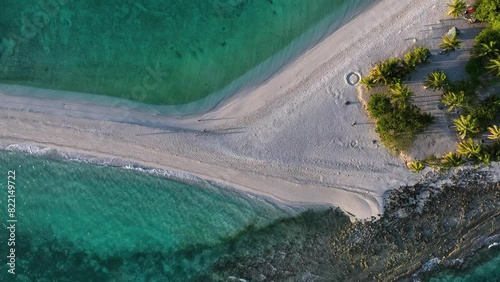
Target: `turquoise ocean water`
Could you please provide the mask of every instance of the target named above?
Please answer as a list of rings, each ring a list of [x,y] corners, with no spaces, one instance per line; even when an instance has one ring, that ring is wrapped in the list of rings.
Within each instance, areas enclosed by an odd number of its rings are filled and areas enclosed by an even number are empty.
[[[254,196],[238,193],[202,182],[188,184],[170,180],[139,171],[114,167],[93,165],[75,161],[60,160],[51,155],[35,156],[12,152],[0,151],[0,171],[5,179],[0,182],[0,221],[5,226],[10,226],[6,200],[8,196],[7,177],[9,170],[15,170],[16,228],[15,244],[16,264],[16,277],[8,272],[7,260],[9,231],[3,227],[0,231],[0,249],[2,254],[0,268],[0,281],[213,281],[212,270],[220,271],[220,261],[237,250],[238,254],[258,255],[272,242],[280,242],[280,238],[296,237],[296,245],[306,244],[308,231],[315,223],[319,226],[331,224],[331,232],[337,232],[335,226],[349,223],[345,215],[321,215],[305,217],[306,224],[281,219],[298,216],[306,209],[273,203]],[[496,248],[483,252],[477,263],[465,271],[454,273],[447,270],[433,274],[429,281],[498,281],[500,254]],[[223,282],[228,277],[217,277]]]
[[[369,0],[213,0],[174,0],[134,1],[130,0],[42,1],[3,1],[0,11],[0,82],[76,92],[74,93],[54,92],[47,96],[92,100],[97,102],[115,104],[121,102],[111,97],[123,98],[143,104],[130,103],[126,105],[147,109],[159,109],[166,113],[185,112],[195,112],[209,109],[225,98],[242,88],[263,81],[296,56],[345,23],[373,1]],[[184,105],[180,107],[157,108],[150,105]],[[76,93],[93,93],[101,96],[80,95]]]
[[[8,170],[15,170],[16,230],[17,278],[29,277],[33,281],[43,278],[55,281],[108,281],[114,279],[118,281],[140,281],[163,278],[163,281],[186,281],[207,270],[218,255],[214,248],[249,228],[260,228],[281,218],[297,215],[302,209],[274,204],[263,199],[215,187],[207,183],[188,184],[170,180],[131,170],[37,157],[16,153],[0,152],[0,170],[4,176],[0,192],[0,221],[6,226],[8,217],[6,200],[8,196],[7,177]],[[2,253],[0,272],[1,281],[10,281],[4,254],[10,249],[7,245],[8,231],[2,228],[0,242]]]

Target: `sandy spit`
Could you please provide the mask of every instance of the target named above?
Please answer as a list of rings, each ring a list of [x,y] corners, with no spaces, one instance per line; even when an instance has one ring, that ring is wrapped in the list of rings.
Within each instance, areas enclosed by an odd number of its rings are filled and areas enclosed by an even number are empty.
[[[237,94],[215,109],[201,116],[167,117],[118,107],[114,108],[79,102],[30,98],[14,95],[24,91],[46,91],[27,87],[0,85],[0,144],[31,144],[94,155],[130,160],[142,165],[187,173],[248,192],[267,196],[290,203],[324,203],[339,207],[358,218],[367,218],[382,213],[382,196],[389,189],[418,181],[419,176],[411,174],[400,159],[390,154],[381,146],[377,136],[356,95],[357,74],[366,74],[372,64],[392,56],[399,56],[415,46],[431,43],[430,39],[440,35],[436,29],[430,29],[429,25],[440,25],[439,20],[445,18],[446,2],[439,0],[381,0],[288,65],[265,83]]]

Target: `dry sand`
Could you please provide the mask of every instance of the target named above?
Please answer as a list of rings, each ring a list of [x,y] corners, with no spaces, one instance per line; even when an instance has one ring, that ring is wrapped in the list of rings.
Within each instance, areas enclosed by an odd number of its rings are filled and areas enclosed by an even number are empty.
[[[352,72],[366,74],[372,64],[392,56],[399,56],[415,46],[421,45],[435,49],[438,41],[449,22],[439,20],[445,18],[446,2],[441,0],[382,0],[291,63],[268,81],[254,88],[237,94],[214,110],[202,116],[179,117],[175,118],[131,111],[124,108],[112,108],[85,103],[36,99],[9,95],[25,91],[43,91],[29,88],[0,85],[0,97],[0,142],[4,144],[34,144],[66,151],[76,151],[91,155],[113,157],[132,161],[145,166],[187,173],[245,191],[293,203],[324,203],[339,207],[359,218],[366,218],[382,213],[382,196],[388,190],[402,185],[415,183],[420,177],[409,172],[402,160],[390,154],[379,143],[372,124],[357,99],[355,86],[350,85],[358,78]]]

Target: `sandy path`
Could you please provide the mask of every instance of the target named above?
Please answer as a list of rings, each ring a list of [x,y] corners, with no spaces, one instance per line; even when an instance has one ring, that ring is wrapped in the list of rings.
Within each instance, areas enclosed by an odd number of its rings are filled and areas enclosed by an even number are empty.
[[[18,143],[35,144],[101,156],[111,156],[136,162],[147,166],[185,172],[246,191],[294,203],[329,203],[361,218],[365,218],[382,213],[382,196],[387,190],[401,185],[414,183],[419,178],[407,170],[401,160],[391,155],[377,143],[378,138],[356,97],[356,88],[346,83],[346,75],[352,72],[366,73],[371,64],[391,56],[400,55],[417,44],[426,45],[427,39],[442,35],[437,31],[429,29],[426,25],[445,17],[446,4],[439,0],[382,0],[376,4],[289,65],[271,79],[256,88],[238,94],[216,109],[202,116],[173,118],[130,111],[124,108],[111,109],[103,106],[65,101],[54,101],[4,95],[0,95],[0,142],[5,144]],[[14,93],[34,90],[0,85],[0,93]]]

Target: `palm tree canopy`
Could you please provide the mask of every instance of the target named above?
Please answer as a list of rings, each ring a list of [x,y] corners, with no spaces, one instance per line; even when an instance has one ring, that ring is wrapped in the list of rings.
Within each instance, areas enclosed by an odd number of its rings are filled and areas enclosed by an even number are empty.
[[[399,82],[396,83],[390,86],[390,90],[392,94],[391,99],[392,97],[391,102],[394,104],[402,105],[404,106],[409,104],[414,94],[409,88],[407,85],[402,84]]]
[[[476,144],[470,137],[469,139],[461,141],[458,145],[457,150],[458,153],[462,155],[467,157],[478,156],[481,152],[482,147],[481,144]]]
[[[448,110],[450,113],[455,107],[461,108],[463,107],[465,98],[465,91],[461,91],[457,93],[453,92],[449,92],[444,94],[441,100],[442,103],[448,106],[450,106]]]
[[[488,131],[492,134],[488,135],[489,140],[490,139],[496,141],[500,141],[500,128],[496,125],[491,126],[493,127],[487,127]]]
[[[417,47],[416,46],[413,52],[415,53],[415,54],[419,59],[421,63],[423,62],[431,55],[430,50],[424,47],[420,46]]]
[[[405,54],[403,64],[404,62],[405,67],[412,70],[415,69],[415,68],[420,61],[421,61],[419,56],[413,51],[412,51]]]
[[[473,57],[478,58],[488,57],[492,58],[498,56],[500,52],[498,48],[497,47],[497,42],[495,41],[491,41],[487,43],[481,43],[475,46],[474,47],[473,53]]]
[[[379,83],[386,85],[392,84],[398,80],[401,79],[404,74],[402,66],[400,64],[400,60],[395,58],[391,58],[385,61],[384,61],[379,64],[374,66],[374,68],[370,71],[369,76],[373,78],[374,82]]]
[[[449,53],[461,48],[461,45],[462,41],[457,39],[457,34],[453,34],[450,36],[451,35],[447,35],[443,36],[443,42],[439,44],[439,47],[443,49],[442,52],[447,53]]]
[[[447,166],[456,167],[462,164],[463,162],[462,156],[459,154],[452,152],[450,152],[443,157],[443,159],[442,163]]]
[[[361,79],[360,83],[366,87],[369,90],[375,87],[376,86],[376,82],[374,80],[371,76],[366,76]]]
[[[467,135],[469,133],[473,134],[478,133],[479,129],[478,128],[478,120],[470,115],[465,116],[461,115],[459,119],[456,119],[452,122],[455,124],[457,131],[462,139],[464,139]]]
[[[486,68],[490,70],[490,72],[495,74],[496,76],[500,77],[500,56],[494,59],[491,59],[486,67]]]
[[[466,5],[465,1],[461,0],[455,0],[451,3],[449,3],[447,4],[450,9],[447,14],[456,18],[460,16],[462,12],[462,11],[466,9]]]
[[[482,162],[482,163],[486,165],[490,165],[491,159],[491,154],[487,152],[481,152],[481,153],[477,155],[478,160]]]
[[[408,167],[412,172],[417,173],[423,170],[425,167],[424,163],[421,161],[417,161],[419,160],[415,161],[414,161],[407,164]]]
[[[447,76],[444,72],[440,70],[438,70],[431,72],[427,77],[427,79],[425,83],[425,86],[430,88],[434,90],[442,89],[447,82],[448,81]]]

